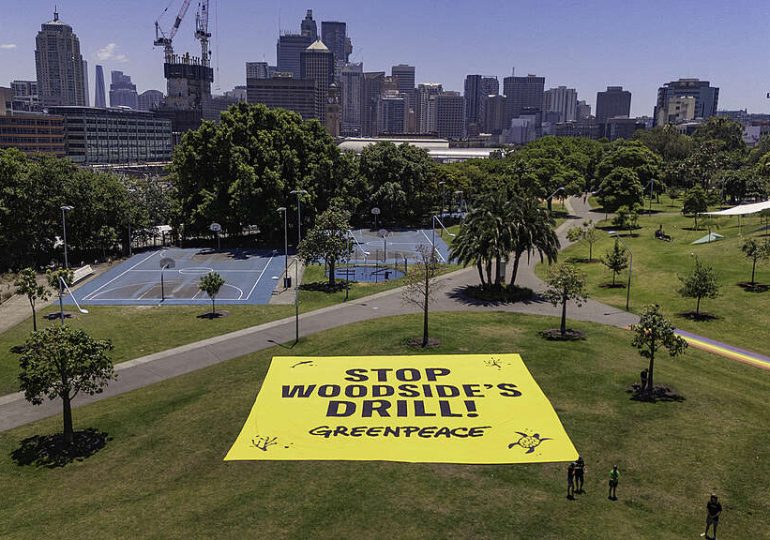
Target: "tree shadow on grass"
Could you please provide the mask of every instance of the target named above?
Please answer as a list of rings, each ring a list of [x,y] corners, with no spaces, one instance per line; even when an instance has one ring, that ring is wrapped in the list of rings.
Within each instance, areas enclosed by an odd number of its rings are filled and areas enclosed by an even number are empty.
[[[626,390],[631,394],[630,399],[634,401],[651,403],[662,402],[683,402],[687,399],[668,386],[655,386],[653,390],[641,390],[641,386],[639,383],[635,383]]]
[[[578,330],[567,328],[565,334],[562,335],[560,329],[554,328],[552,329],[547,329],[539,332],[540,336],[549,341],[579,341],[587,339],[584,332]]]
[[[602,261],[596,257],[589,260],[588,258],[582,257],[571,257],[567,259],[567,262],[575,264],[594,264],[599,263]]]
[[[749,282],[741,282],[736,284],[743,289],[748,292],[758,293],[762,293],[766,292],[770,289],[769,285],[757,282],[753,283]]]
[[[221,310],[214,313],[209,312],[198,315],[196,318],[201,319],[209,319],[209,320],[222,318],[230,316],[230,312],[225,310]]]
[[[95,454],[104,447],[111,438],[106,433],[92,428],[75,432],[72,445],[65,444],[63,433],[43,435],[38,435],[22,440],[20,446],[11,452],[11,458],[19,466],[31,466],[51,468],[62,467],[74,461],[81,461]]]
[[[599,285],[600,288],[609,289],[622,289],[626,288],[626,284],[622,283],[604,283]]]
[[[458,287],[449,292],[449,296],[454,299],[462,302],[467,305],[490,306],[506,305],[513,303],[518,303],[529,304],[534,302],[538,303],[542,302],[533,291],[528,288],[515,286],[511,288],[507,286],[497,287],[483,287],[479,285],[470,285],[468,286]]]
[[[346,287],[344,280],[342,281],[336,280],[334,286],[329,286],[328,281],[321,281],[310,283],[300,285],[299,289],[302,290],[318,292],[329,293],[334,293],[344,291]],[[353,283],[352,279],[350,283]]]
[[[700,322],[707,322],[720,319],[720,317],[711,314],[706,312],[697,313],[693,311],[683,312],[677,313],[677,316],[693,321]]]

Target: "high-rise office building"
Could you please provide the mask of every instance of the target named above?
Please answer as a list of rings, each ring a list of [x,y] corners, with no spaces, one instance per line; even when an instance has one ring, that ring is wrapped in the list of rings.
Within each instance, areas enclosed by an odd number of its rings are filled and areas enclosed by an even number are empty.
[[[481,120],[483,113],[482,108],[483,92],[481,86],[482,75],[467,75],[465,79],[464,88],[464,95],[466,106],[466,123],[469,130],[474,131],[477,135],[480,128]]]
[[[322,40],[334,56],[334,62],[340,62],[347,63],[350,53],[347,49],[348,42],[347,35],[346,23],[337,21],[322,21],[321,26]]]
[[[312,43],[318,39],[318,35],[317,24],[313,18],[313,14],[312,9],[307,9],[305,17],[301,23],[300,27],[301,29],[301,35],[310,38]]]
[[[305,50],[314,42],[310,37],[297,34],[284,34],[279,37],[277,44],[277,71],[284,73],[291,73],[293,77],[299,79],[301,76],[301,67],[300,54]]]
[[[545,78],[530,74],[525,77],[514,76],[506,77],[503,82],[506,99],[506,107],[505,118],[507,124],[511,118],[518,118],[525,109],[541,109],[543,102],[544,88]]]
[[[90,106],[89,86],[88,69],[88,65],[86,60],[83,60],[83,67],[84,89],[84,100],[86,106]]]
[[[407,110],[407,99],[401,95],[389,95],[381,97],[378,103],[378,114],[379,134],[402,134],[406,132]]]
[[[246,62],[246,78],[263,79],[269,78],[268,71],[268,62]]]
[[[281,108],[296,112],[304,119],[319,118],[318,111],[316,84],[314,80],[305,80],[288,77],[275,77],[270,79],[247,79],[247,99],[249,103],[260,103],[272,108]]]
[[[489,95],[485,102],[485,115],[484,124],[485,130],[493,135],[499,136],[503,130],[507,128],[505,120],[506,99],[504,95]]]
[[[415,67],[410,65],[400,64],[391,67],[391,76],[397,80],[398,91],[407,94],[411,93],[415,88]]]
[[[499,82],[497,76],[482,76],[480,84],[483,97],[484,96],[491,96],[499,94]]]
[[[364,76],[362,63],[348,63],[342,69],[340,75],[342,124],[341,131],[343,136],[360,136],[362,133],[362,107],[364,99]]]
[[[126,75],[121,71],[111,71],[111,82],[109,94],[110,102],[110,107],[127,107],[138,110],[138,95],[136,90],[136,86],[132,83],[130,76]]]
[[[719,88],[710,86],[709,81],[704,81],[694,79],[681,79],[667,83],[659,88],[654,117],[656,125],[660,125],[677,121],[676,115],[671,116],[671,109],[668,103],[678,99],[690,97],[694,98],[694,118],[707,118],[715,115],[717,111]]]
[[[364,72],[364,82],[361,124],[362,122],[361,134],[365,137],[375,137],[379,133],[378,118],[378,103],[383,91],[384,82],[385,76],[385,72]]]
[[[417,132],[423,134],[428,134],[435,133],[437,129],[436,124],[436,97],[443,92],[443,86],[438,83],[420,83],[416,91],[415,108],[417,128]]]
[[[95,99],[94,106],[98,108],[106,108],[106,98],[104,74],[102,65],[96,65],[95,70]]]
[[[558,122],[571,122],[576,121],[577,115],[577,93],[575,89],[568,88],[564,86],[550,89],[544,92],[543,106],[542,110],[544,114],[555,113]]]
[[[138,95],[138,110],[143,111],[151,111],[160,107],[163,101],[164,95],[162,91],[152,89],[144,92]]]
[[[328,104],[329,88],[334,80],[334,65],[333,56],[330,50],[323,43],[319,38],[305,50],[301,54],[301,79],[315,81],[317,90],[318,117],[323,123],[326,118],[326,105]]]
[[[596,109],[596,123],[605,125],[610,118],[619,117],[629,117],[631,104],[631,92],[627,90],[623,90],[622,86],[608,86],[606,91],[597,92]]]
[[[41,31],[37,34],[35,55],[38,89],[42,106],[86,106],[86,95],[84,69],[84,64],[80,49],[79,39],[70,26],[60,20],[58,12],[54,12],[54,19],[41,25]]]
[[[451,139],[461,139],[466,137],[466,125],[465,98],[459,92],[444,92],[436,96],[436,131],[439,137]]]

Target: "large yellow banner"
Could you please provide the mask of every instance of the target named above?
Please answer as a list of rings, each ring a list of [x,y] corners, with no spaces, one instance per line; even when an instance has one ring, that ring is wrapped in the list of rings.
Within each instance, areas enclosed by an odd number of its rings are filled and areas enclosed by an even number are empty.
[[[241,432],[225,459],[230,460],[373,460],[483,464],[573,461],[577,453],[553,408],[518,354],[480,355],[385,356],[363,357],[274,357],[257,399]]]

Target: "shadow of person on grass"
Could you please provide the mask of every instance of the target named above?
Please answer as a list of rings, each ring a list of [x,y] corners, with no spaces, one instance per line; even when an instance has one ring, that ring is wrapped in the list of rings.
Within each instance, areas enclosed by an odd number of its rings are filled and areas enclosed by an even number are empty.
[[[107,441],[111,440],[107,433],[92,428],[74,432],[74,439],[71,445],[66,444],[62,433],[32,436],[22,440],[19,447],[11,452],[11,458],[19,466],[31,466],[51,468],[62,467],[74,461],[81,461],[93,455],[106,446]]]

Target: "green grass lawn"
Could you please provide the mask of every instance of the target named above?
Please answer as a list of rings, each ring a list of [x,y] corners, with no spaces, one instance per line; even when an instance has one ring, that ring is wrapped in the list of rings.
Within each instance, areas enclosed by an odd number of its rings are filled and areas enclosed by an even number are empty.
[[[740,287],[737,283],[749,281],[751,276],[751,262],[743,256],[740,247],[742,240],[750,235],[764,239],[763,232],[753,232],[764,225],[764,220],[756,217],[744,218],[739,229],[737,218],[722,218],[712,221],[712,231],[725,236],[725,240],[703,245],[690,245],[693,241],[709,234],[703,219],[699,219],[699,230],[693,230],[694,220],[672,211],[671,200],[662,199],[661,204],[652,207],[660,213],[640,215],[639,222],[641,229],[635,230],[633,236],[623,233],[622,240],[633,255],[633,267],[631,293],[631,310],[637,312],[646,304],[658,303],[671,316],[678,327],[761,353],[770,354],[770,344],[763,337],[770,322],[770,312],[767,308],[770,291],[763,293],[750,292]],[[626,288],[608,288],[607,284],[611,282],[611,273],[599,260],[611,248],[614,241],[605,231],[593,248],[594,263],[583,262],[589,255],[587,243],[579,243],[568,248],[560,255],[560,260],[575,262],[587,273],[590,294],[594,298],[617,307],[625,307]],[[678,277],[689,273],[695,265],[691,253],[697,255],[701,262],[714,267],[721,287],[721,296],[715,300],[703,299],[701,309],[717,317],[713,320],[693,321],[679,314],[695,310],[696,300],[681,298],[677,292],[681,283]],[[758,264],[756,280],[770,285],[770,264]],[[670,243],[654,239],[654,233],[660,224],[673,239]],[[537,272],[542,278],[547,272],[547,266],[538,265]],[[612,230],[611,222],[600,222],[599,227]],[[621,283],[626,283],[627,273],[623,272],[618,278]]]
[[[228,311],[230,315],[219,319],[200,319],[196,317],[210,310],[210,306],[139,306],[109,307],[89,306],[89,314],[66,320],[68,325],[84,329],[97,339],[111,339],[114,346],[112,354],[115,363],[124,361],[221,334],[264,323],[268,321],[290,316],[293,312],[293,306],[252,305],[219,306],[218,311]],[[0,395],[18,391],[18,355],[10,351],[11,347],[24,343],[32,327],[32,317],[0,335]],[[38,328],[61,323],[57,320],[48,321],[40,315],[57,311],[53,306],[38,314]]]
[[[0,482],[6,494],[0,507],[0,537],[25,539],[45,537],[224,538],[262,537],[405,538],[473,537],[562,539],[631,538],[697,538],[704,528],[706,499],[713,490],[720,495],[724,509],[719,532],[725,538],[756,538],[768,531],[770,508],[766,494],[770,483],[769,372],[690,349],[679,360],[659,359],[656,382],[670,385],[686,397],[684,402],[651,404],[631,401],[625,390],[646,364],[629,345],[630,335],[619,329],[579,323],[574,326],[587,332],[588,340],[574,343],[546,342],[536,332],[558,324],[555,319],[500,313],[481,314],[437,314],[432,318],[434,335],[442,345],[429,353],[519,352],[553,404],[586,463],[586,492],[574,501],[565,500],[565,464],[489,466],[360,462],[226,462],[221,461],[243,425],[273,354],[287,354],[277,347],[75,410],[75,429],[93,427],[109,433],[108,447],[88,459],[56,470],[14,465],[9,456],[23,438],[60,430],[58,417],[0,434]],[[360,323],[303,339],[292,355],[407,354],[403,341],[420,333],[420,316],[407,316]],[[616,502],[607,501],[606,476],[613,463],[618,463],[622,474]]]

